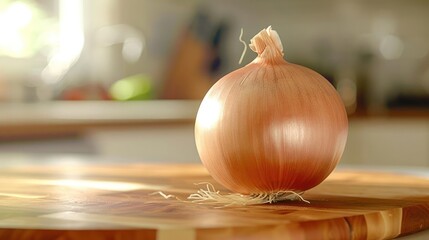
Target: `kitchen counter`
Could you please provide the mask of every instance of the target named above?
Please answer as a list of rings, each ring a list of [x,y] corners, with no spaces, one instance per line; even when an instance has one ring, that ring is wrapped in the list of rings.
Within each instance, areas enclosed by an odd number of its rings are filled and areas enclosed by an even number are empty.
[[[127,102],[105,101],[59,101],[32,103],[0,103],[0,140],[4,139],[31,138],[71,135],[78,135],[90,130],[100,128],[115,128],[156,124],[193,123],[200,104],[200,100],[151,100],[149,101],[131,101]],[[396,111],[388,111],[376,113],[366,113],[360,112],[349,116],[350,121],[366,119],[425,119],[429,118],[429,111],[419,110],[400,110]]]
[[[32,138],[82,134],[86,131],[96,128],[126,127],[143,125],[158,124],[190,123],[194,121],[200,103],[199,101],[173,100],[153,100],[150,101],[116,102],[112,101],[74,101],[60,101],[36,103],[6,103],[0,104],[0,139]]]
[[[194,183],[209,182],[222,193],[229,192],[211,178],[200,164],[172,164],[158,165],[121,160],[120,164],[113,159],[63,155],[43,156],[9,154],[0,156],[0,239],[113,239],[181,239],[185,240],[202,239],[283,239],[376,239],[388,239],[402,235],[410,235],[406,239],[420,239],[414,236],[429,236],[427,231],[416,235],[412,234],[429,228],[429,169],[420,169],[416,175],[411,171],[384,170],[343,167],[336,170],[320,185],[306,192],[303,197],[310,202],[294,201],[252,206],[225,206],[192,203],[185,199],[188,195],[197,191],[199,187]],[[167,199],[161,196],[158,191],[176,196]]]
[[[200,101],[184,100],[152,100],[150,101],[130,101],[126,102],[110,101],[58,101],[34,103],[4,103],[0,104],[0,125],[35,124],[62,124],[97,123],[107,123],[143,121],[149,122],[156,121],[189,121],[194,119],[200,103]]]
[[[194,135],[194,122],[200,101],[186,100],[157,100],[155,101],[133,101],[129,102],[97,101],[73,102],[61,101],[38,103],[6,103],[0,104],[0,152],[55,153],[90,153],[107,156],[119,156],[155,162],[163,162],[170,160],[170,154],[175,153],[177,162],[200,162],[195,146]],[[342,161],[346,163],[370,165],[400,165],[429,167],[429,151],[427,147],[429,143],[429,112],[411,110],[406,112],[388,112],[376,114],[361,114],[349,116],[349,135]]]

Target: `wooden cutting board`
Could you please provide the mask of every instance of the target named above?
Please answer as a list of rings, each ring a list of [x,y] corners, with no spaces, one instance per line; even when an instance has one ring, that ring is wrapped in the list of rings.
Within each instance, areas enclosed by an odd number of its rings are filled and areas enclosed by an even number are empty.
[[[327,180],[317,187],[306,192],[304,196],[310,203],[297,201],[253,206],[217,207],[180,201],[176,199],[166,199],[154,192],[161,191],[184,199],[199,188],[193,183],[206,182],[212,183],[222,192],[228,192],[215,183],[201,165],[92,164],[69,162],[58,163],[54,161],[50,164],[37,165],[31,164],[11,164],[0,169],[0,239],[156,239],[160,240],[167,239],[292,239],[296,240],[313,239],[387,239],[410,234],[429,228],[429,178],[393,173],[344,169],[335,171]]]

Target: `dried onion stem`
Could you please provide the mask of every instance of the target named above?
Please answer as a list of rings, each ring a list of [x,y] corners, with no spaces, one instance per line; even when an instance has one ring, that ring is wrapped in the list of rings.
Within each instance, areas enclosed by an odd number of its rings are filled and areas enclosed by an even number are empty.
[[[243,39],[242,41],[243,32],[243,28],[241,28],[239,39],[240,42],[243,43],[244,47],[242,54],[239,61],[239,66],[242,62],[244,57],[247,50],[247,45],[245,41]]]

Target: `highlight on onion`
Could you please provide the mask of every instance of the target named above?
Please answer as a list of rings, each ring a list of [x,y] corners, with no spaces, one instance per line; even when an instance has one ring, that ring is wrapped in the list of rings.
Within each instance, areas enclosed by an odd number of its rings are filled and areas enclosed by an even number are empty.
[[[250,48],[259,55],[249,64],[228,74],[215,83],[205,96],[198,111],[195,126],[195,137],[197,149],[202,162],[212,177],[226,188],[237,194],[232,194],[226,199],[219,196],[211,186],[189,198],[198,200],[219,198],[218,202],[231,203],[254,204],[301,198],[299,194],[320,184],[333,170],[339,162],[346,144],[348,125],[347,115],[343,102],[333,86],[323,77],[311,69],[285,61],[283,57],[283,47],[277,32],[268,27],[251,39]]]

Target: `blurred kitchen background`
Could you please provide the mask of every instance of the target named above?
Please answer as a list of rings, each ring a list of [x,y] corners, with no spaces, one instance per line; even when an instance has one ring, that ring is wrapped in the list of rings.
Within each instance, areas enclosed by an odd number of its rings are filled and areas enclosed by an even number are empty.
[[[244,29],[243,39],[247,42],[260,30],[270,25],[280,34],[285,50],[285,58],[289,61],[310,67],[325,76],[337,89],[343,99],[350,117],[350,131],[343,164],[429,166],[429,0],[326,0],[214,1],[192,0],[0,0],[0,152],[4,155],[63,153],[73,155],[85,154],[138,161],[169,162],[199,162],[193,138],[193,121],[201,99],[212,84],[223,75],[239,67],[238,61],[244,48],[238,39],[240,28]],[[242,64],[248,64],[256,55],[248,50]]]

